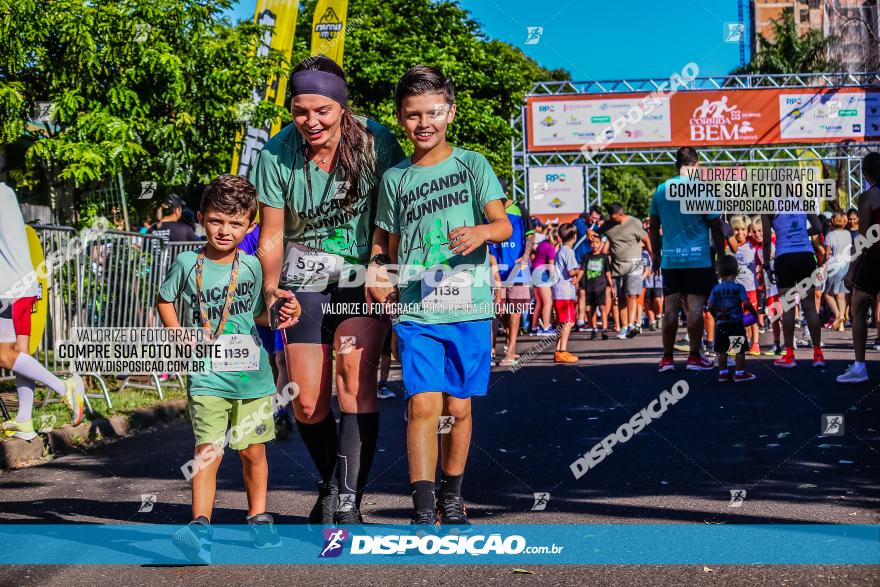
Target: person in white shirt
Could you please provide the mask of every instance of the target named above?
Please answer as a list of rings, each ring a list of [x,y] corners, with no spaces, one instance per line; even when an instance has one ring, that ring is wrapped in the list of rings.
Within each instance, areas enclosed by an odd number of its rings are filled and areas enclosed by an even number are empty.
[[[826,273],[825,292],[824,291],[826,305],[834,314],[832,329],[843,331],[846,313],[846,296],[849,292],[843,283],[849,268],[849,255],[845,253],[853,244],[852,234],[846,229],[847,223],[846,215],[839,211],[833,214],[831,219],[832,229],[825,237],[825,252],[827,260],[825,266]]]
[[[72,424],[77,425],[81,422],[84,412],[84,386],[81,378],[75,374],[63,380],[55,376],[27,353],[29,345],[31,307],[35,303],[38,292],[36,274],[31,262],[24,222],[14,191],[5,182],[0,182],[0,368],[11,370],[15,375],[19,404],[16,418],[2,423],[2,430],[7,435],[29,440],[36,438],[32,420],[35,381],[42,383],[60,395],[73,413]]]

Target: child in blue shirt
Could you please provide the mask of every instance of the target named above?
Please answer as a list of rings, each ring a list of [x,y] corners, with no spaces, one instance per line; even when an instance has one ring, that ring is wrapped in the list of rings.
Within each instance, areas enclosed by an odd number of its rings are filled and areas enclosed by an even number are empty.
[[[718,262],[717,267],[721,280],[712,290],[708,302],[708,309],[715,319],[715,350],[717,354],[719,373],[719,382],[733,381],[738,382],[753,380],[757,376],[745,370],[745,353],[749,345],[746,339],[744,321],[744,308],[754,315],[758,313],[750,301],[744,286],[736,282],[739,267],[736,257],[726,254]],[[735,374],[731,375],[728,370],[728,351],[731,347],[736,351],[735,366]]]

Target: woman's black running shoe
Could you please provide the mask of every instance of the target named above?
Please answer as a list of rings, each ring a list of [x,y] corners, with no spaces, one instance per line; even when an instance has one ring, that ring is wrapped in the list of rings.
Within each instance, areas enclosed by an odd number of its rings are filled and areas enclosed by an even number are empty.
[[[438,519],[436,510],[426,510],[416,511],[411,521],[411,525],[422,526],[427,526],[425,525],[436,526],[438,523]]]
[[[333,516],[333,522],[335,526],[344,525],[363,525],[363,518],[359,508],[360,501],[360,497],[353,494],[341,494],[339,497],[339,502]]]
[[[334,522],[334,513],[336,509],[338,497],[338,488],[334,485],[327,483],[320,482],[318,485],[318,498],[309,515],[308,522],[311,525],[332,525]]]

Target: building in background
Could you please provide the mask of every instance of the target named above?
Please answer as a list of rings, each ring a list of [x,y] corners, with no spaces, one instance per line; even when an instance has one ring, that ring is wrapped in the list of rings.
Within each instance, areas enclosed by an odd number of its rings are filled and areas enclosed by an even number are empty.
[[[800,35],[810,30],[823,30],[824,0],[752,0],[751,4],[752,34],[752,49],[753,55],[757,48],[757,40],[759,33],[770,41],[774,40],[772,21],[781,20],[786,12],[792,13]]]
[[[880,67],[880,11],[880,0],[752,0],[750,5],[751,37],[752,54],[756,52],[759,33],[772,42],[773,36],[772,21],[781,19],[787,11],[793,15],[799,34],[812,30],[822,31],[826,37],[835,37],[829,47],[828,58],[835,63],[841,71],[854,72],[879,71]]]
[[[823,28],[825,35],[835,37],[829,48],[829,60],[839,64],[841,70],[849,72],[873,72],[880,71],[880,0],[826,0],[824,4],[825,10]]]

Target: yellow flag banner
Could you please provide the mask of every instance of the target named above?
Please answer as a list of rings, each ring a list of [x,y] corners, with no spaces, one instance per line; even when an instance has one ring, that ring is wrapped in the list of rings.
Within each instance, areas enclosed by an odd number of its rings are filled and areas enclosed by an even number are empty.
[[[258,0],[254,18],[254,23],[275,27],[265,34],[257,51],[257,55],[267,55],[271,49],[282,52],[288,60],[291,55],[299,5],[299,0]],[[236,137],[236,149],[233,154],[231,173],[246,176],[260,151],[271,136],[280,130],[280,121],[276,119],[269,128],[257,128],[249,125],[244,135],[238,133]],[[270,80],[263,92],[254,90],[254,103],[264,101],[273,101],[280,106],[284,105],[287,81],[286,77],[277,77]]]
[[[816,178],[823,179],[823,170],[822,160],[818,153],[813,149],[797,149],[795,152],[798,158],[798,167],[802,168],[813,167],[816,169]],[[819,203],[822,211],[826,210],[828,205],[827,201],[824,200]]]
[[[348,0],[318,0],[314,13],[312,30],[311,51],[311,56],[323,55],[332,59],[341,67],[343,62],[344,41],[348,8]]]

